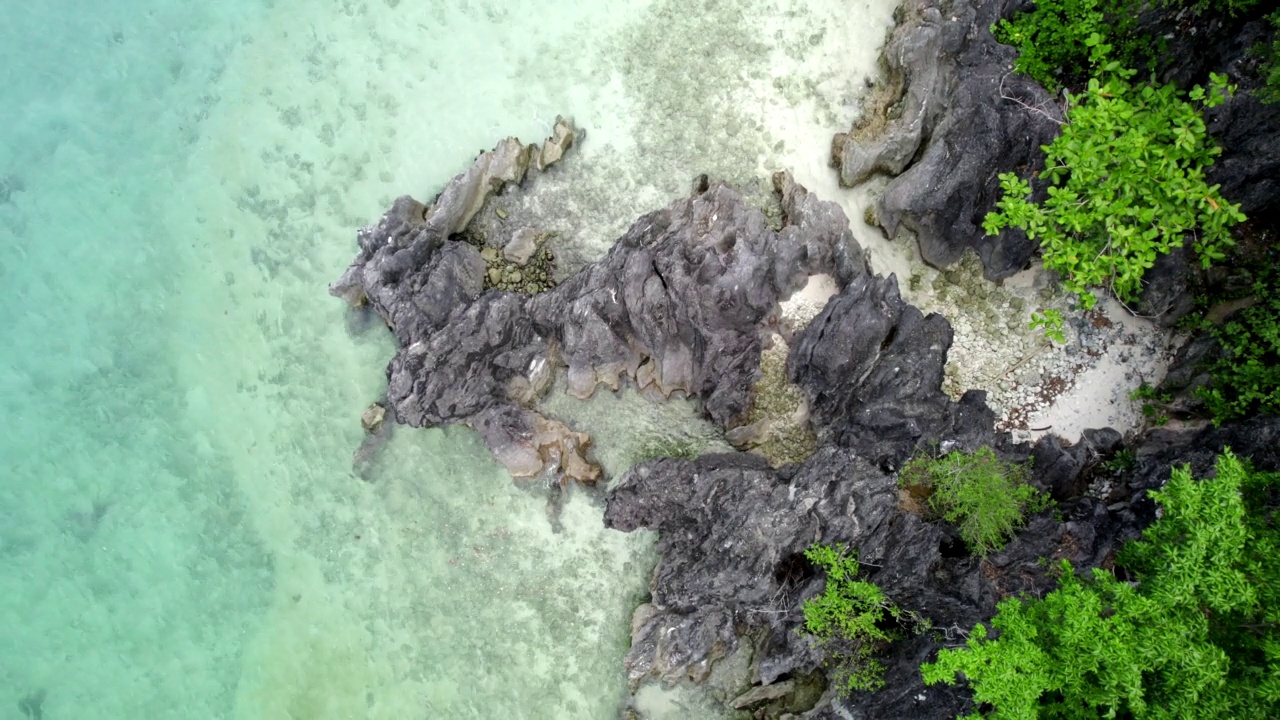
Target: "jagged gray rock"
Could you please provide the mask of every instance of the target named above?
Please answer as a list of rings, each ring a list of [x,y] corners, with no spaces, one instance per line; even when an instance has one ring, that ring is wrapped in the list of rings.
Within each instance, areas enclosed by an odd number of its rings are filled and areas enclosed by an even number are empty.
[[[625,380],[668,397],[677,394],[699,400],[706,414],[727,430],[746,422],[764,334],[779,323],[780,303],[805,285],[811,274],[830,274],[840,287],[867,272],[863,255],[839,206],[818,200],[784,172],[773,179],[783,216],[781,229],[774,230],[765,214],[724,184],[699,184],[692,195],[637,220],[604,257],[552,289],[532,296],[484,290],[485,258],[475,246],[450,238],[465,230],[491,192],[522,182],[535,149],[509,138],[454,179],[430,207],[401,197],[378,223],[359,232],[360,255],[330,291],[356,305],[367,302],[387,321],[401,346],[388,367],[388,400],[397,421],[418,427],[464,422],[475,428],[516,478],[550,473],[588,482],[600,473],[587,459],[588,437],[538,413],[535,406],[557,368],[566,367],[570,393],[587,398],[600,384],[617,389]],[[551,146],[568,149],[573,143],[560,140]]]
[[[870,461],[893,470],[924,442],[945,440],[969,450],[994,442],[994,413],[985,405],[985,392],[971,390],[957,404],[941,391],[946,354],[953,338],[950,324],[938,314],[925,315],[901,299],[895,277],[863,276],[854,279],[798,336],[788,360],[790,379],[805,390],[820,440],[856,448]]]
[[[1077,444],[1068,444],[1054,435],[1045,435],[1035,444],[1030,456],[1033,460],[1034,476],[1033,482],[1057,500],[1067,501],[1082,495],[1087,489],[1081,481],[1086,469],[1114,456],[1123,445],[1123,438],[1118,432],[1110,428],[1085,430]]]
[[[1006,231],[996,238],[984,235],[981,220],[1000,197],[998,173],[1042,165],[1041,147],[1057,135],[1062,115],[1053,98],[1034,81],[1010,72],[1016,51],[995,41],[988,28],[1018,0],[910,0],[902,7],[903,21],[895,28],[883,54],[887,76],[877,104],[859,126],[834,138],[831,158],[843,185],[854,186],[876,173],[895,175],[876,204],[876,219],[892,238],[905,228],[917,236],[923,258],[934,267],[945,267],[958,260],[966,249],[973,248],[982,259],[987,279],[1000,280],[1026,267],[1037,246],[1019,231]]]

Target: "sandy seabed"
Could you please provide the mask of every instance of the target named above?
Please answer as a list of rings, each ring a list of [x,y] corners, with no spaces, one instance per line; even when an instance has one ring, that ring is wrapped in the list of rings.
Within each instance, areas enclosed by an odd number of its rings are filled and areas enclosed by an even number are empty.
[[[570,265],[596,258],[635,217],[681,194],[701,171],[749,187],[783,166],[825,196],[837,192],[826,164],[828,138],[851,122],[891,19],[891,2],[482,2],[240,0],[216,4],[143,0],[89,7],[61,0],[7,10],[0,46],[7,81],[0,88],[0,264],[16,314],[0,331],[0,396],[8,422],[0,443],[7,474],[0,486],[0,628],[0,708],[37,702],[46,718],[613,718],[626,690],[621,670],[631,608],[644,597],[653,537],[604,531],[597,506],[575,493],[563,508],[564,531],[553,534],[542,494],[517,489],[467,430],[398,432],[377,461],[372,484],[351,474],[361,410],[381,393],[391,340],[378,330],[355,330],[325,289],[354,253],[354,231],[403,193],[427,199],[478,151],[509,135],[538,140],[562,112],[589,131],[580,151],[550,182]],[[686,406],[682,418],[651,423],[674,434],[702,432]],[[633,434],[603,426],[599,437],[638,442]],[[681,718],[683,698],[652,700]],[[616,467],[643,449],[613,447]]]

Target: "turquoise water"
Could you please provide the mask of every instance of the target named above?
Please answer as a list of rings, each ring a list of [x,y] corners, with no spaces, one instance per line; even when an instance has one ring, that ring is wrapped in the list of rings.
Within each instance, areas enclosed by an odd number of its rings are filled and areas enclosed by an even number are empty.
[[[621,669],[631,609],[644,597],[653,537],[606,532],[589,497],[574,492],[563,510],[563,533],[553,533],[543,494],[517,489],[467,430],[402,430],[379,455],[371,483],[351,474],[351,455],[363,437],[358,415],[384,388],[383,368],[393,349],[385,332],[350,330],[341,305],[324,291],[354,253],[354,231],[405,191],[426,199],[476,153],[507,134],[538,139],[557,113],[571,113],[592,132],[579,160],[558,178],[581,259],[589,259],[639,212],[685,189],[689,176],[708,167],[745,178],[787,159],[779,139],[797,125],[843,124],[879,42],[860,43],[850,69],[835,76],[821,54],[842,52],[859,25],[811,40],[813,20],[778,2],[703,3],[682,21],[688,3],[607,1],[594,3],[235,0],[220,3],[150,0],[104,3],[52,0],[6,7],[0,35],[0,260],[6,304],[0,339],[0,718],[24,718],[38,700],[45,718],[597,718],[614,716],[625,690]],[[891,4],[862,6],[865,24],[884,25]],[[616,471],[629,454],[615,446],[602,453]],[[827,22],[847,11],[834,2],[821,5]],[[703,47],[700,69],[677,61]],[[689,126],[715,124],[696,144]],[[625,443],[628,434],[602,427],[600,435]],[[664,409],[660,426],[680,427]]]

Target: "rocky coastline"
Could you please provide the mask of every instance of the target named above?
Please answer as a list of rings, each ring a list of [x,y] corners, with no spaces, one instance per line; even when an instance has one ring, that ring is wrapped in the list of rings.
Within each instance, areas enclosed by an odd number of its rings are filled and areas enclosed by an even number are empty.
[[[1207,472],[1216,453],[1228,446],[1266,470],[1280,467],[1280,422],[1266,417],[1213,427],[1187,417],[1129,438],[1107,427],[1089,431],[1073,444],[1049,435],[1030,445],[1001,432],[981,390],[952,399],[941,388],[953,331],[949,320],[903,301],[896,277],[873,274],[840,206],[815,196],[784,171],[773,175],[774,199],[763,208],[714,178],[694,178],[689,195],[637,219],[602,258],[568,275],[555,267],[555,239],[508,197],[537,191],[539,177],[571,153],[578,131],[559,118],[550,138],[536,146],[508,138],[481,156],[428,204],[404,196],[358,236],[360,254],[330,292],[387,323],[399,346],[387,369],[388,396],[366,425],[373,444],[392,420],[417,428],[459,423],[474,428],[515,479],[549,484],[596,483],[603,476],[590,451],[590,428],[571,427],[539,406],[560,373],[576,398],[630,385],[655,399],[692,398],[741,452],[644,462],[613,481],[605,496],[605,524],[620,531],[657,530],[660,554],[648,602],[636,609],[625,667],[631,684],[695,682],[745,718],[950,718],[974,709],[963,688],[924,686],[918,666],[995,611],[998,600],[1022,593],[1041,596],[1057,584],[1045,567],[1065,558],[1079,568],[1109,566],[1117,549],[1156,517],[1146,490],[1161,486],[1176,463]],[[927,263],[944,268],[973,250],[991,281],[1028,267],[1036,247],[1024,236],[985,237],[979,220],[995,201],[998,173],[1030,164],[1055,132],[1062,112],[1044,88],[1008,72],[1014,51],[992,39],[988,26],[1021,4],[1015,0],[908,0],[885,50],[885,81],[869,119],[833,140],[832,161],[843,184],[854,185],[877,173],[894,176],[876,204],[875,220],[890,235],[909,230]],[[1032,484],[1057,500],[1057,510],[1039,513],[1005,549],[982,558],[967,552],[954,529],[923,519],[904,499],[895,474],[919,448],[993,449],[1004,459],[1033,462]],[[884,689],[845,697],[829,686],[821,652],[802,632],[801,605],[826,582],[802,554],[814,542],[848,544],[892,601],[930,619],[933,631],[897,640],[882,655],[888,681]],[[1273,109],[1239,103],[1217,116],[1224,133],[1223,180],[1267,187],[1280,133]],[[786,446],[783,419],[760,416],[762,364],[770,351],[786,353],[779,385],[799,399],[796,421],[813,434],[803,446]],[[835,293],[803,328],[788,324],[782,305],[818,276],[831,279]],[[1194,280],[1177,258],[1154,275],[1145,302],[1172,305]],[[1174,375],[1189,398],[1193,360],[1214,350],[1203,341]],[[1253,211],[1269,218],[1276,192],[1247,192]],[[1121,472],[1106,463],[1122,451],[1133,461]],[[1253,128],[1232,141],[1233,126]]]

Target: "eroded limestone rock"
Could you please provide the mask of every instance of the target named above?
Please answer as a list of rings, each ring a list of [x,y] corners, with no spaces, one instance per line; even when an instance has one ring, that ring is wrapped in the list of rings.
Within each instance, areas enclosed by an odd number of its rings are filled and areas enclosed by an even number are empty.
[[[779,323],[780,304],[817,274],[830,275],[839,288],[868,271],[840,207],[817,199],[783,172],[773,179],[783,217],[779,226],[725,184],[699,183],[694,194],[637,220],[604,257],[551,289],[537,288],[536,264],[509,267],[497,248],[487,245],[489,232],[508,220],[495,213],[478,213],[476,202],[495,188],[518,183],[524,172],[518,142],[508,139],[451,182],[431,208],[401,197],[378,223],[360,232],[361,253],[331,292],[354,302],[367,301],[387,322],[402,345],[389,365],[388,400],[398,421],[419,427],[464,422],[476,428],[514,477],[556,476],[590,481],[600,475],[587,455],[588,438],[538,413],[537,402],[548,386],[547,373],[565,366],[570,393],[587,398],[601,385],[614,389],[630,381],[646,392],[699,399],[706,414],[727,431],[747,421],[764,334]],[[463,222],[485,216],[485,237],[479,239]],[[554,146],[571,147],[559,123]],[[532,282],[537,293],[508,292]]]
[[[877,202],[874,219],[894,238],[903,228],[916,234],[924,260],[939,269],[955,262],[971,246],[982,259],[988,279],[1006,278],[1026,266],[1037,246],[1020,232],[1007,230],[997,237],[987,237],[981,227],[982,218],[1000,196],[998,173],[1043,164],[1040,148],[1056,136],[1063,115],[1052,97],[1032,80],[1010,72],[1016,51],[995,41],[988,28],[1018,0],[907,0],[902,9],[903,21],[895,28],[883,54],[887,77],[878,94],[879,101],[858,127],[834,137],[831,162],[839,169],[841,183],[852,187],[878,172],[894,176]]]

